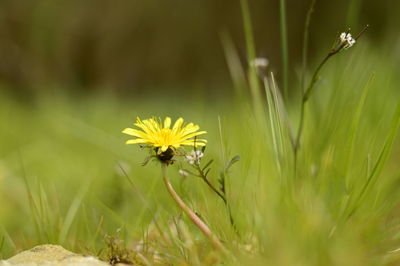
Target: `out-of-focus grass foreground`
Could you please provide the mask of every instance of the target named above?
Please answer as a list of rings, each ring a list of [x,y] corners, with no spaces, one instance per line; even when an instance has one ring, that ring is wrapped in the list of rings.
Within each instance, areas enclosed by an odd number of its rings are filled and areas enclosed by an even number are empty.
[[[310,10],[311,1],[231,1],[195,3],[138,1],[9,1],[0,2],[0,213],[0,259],[42,243],[59,244],[76,252],[98,256],[107,261],[123,261],[141,265],[400,265],[400,151],[398,131],[400,120],[400,40],[395,11],[399,3],[387,0],[374,7],[372,1],[339,1],[330,4],[316,1],[314,8]],[[208,140],[201,166],[213,159],[207,179],[225,194],[228,205],[198,177],[181,169],[192,169],[180,158],[167,169],[169,178],[180,197],[211,230],[225,247],[223,251],[214,248],[210,242],[177,206],[165,189],[159,163],[153,160],[142,166],[149,153],[138,146],[123,144],[130,138],[120,132],[125,128],[132,127],[137,117],[145,118],[153,116],[179,118],[198,124]],[[340,33],[349,31],[355,36],[368,24],[372,24],[352,46],[341,45]],[[336,48],[341,48],[313,75],[324,57]]]

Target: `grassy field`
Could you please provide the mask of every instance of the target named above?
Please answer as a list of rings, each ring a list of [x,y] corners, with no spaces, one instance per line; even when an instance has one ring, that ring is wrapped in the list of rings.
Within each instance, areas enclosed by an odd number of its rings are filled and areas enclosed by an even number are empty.
[[[398,132],[400,113],[399,40],[383,42],[380,47],[372,46],[365,40],[357,42],[356,46],[340,52],[325,65],[305,106],[304,129],[295,150],[293,140],[300,122],[301,98],[301,74],[296,75],[288,73],[287,52],[284,48],[284,92],[292,93],[283,100],[269,70],[262,73],[254,67],[243,69],[229,40],[222,37],[232,81],[230,95],[197,93],[148,92],[144,95],[121,98],[114,95],[64,95],[57,87],[28,100],[18,100],[2,91],[0,97],[0,260],[37,244],[54,243],[80,253],[96,255],[107,261],[122,261],[147,265],[157,264],[166,265],[361,265],[400,265],[400,179],[399,168],[400,150]],[[171,116],[174,120],[180,117],[200,125],[208,142],[202,164],[214,159],[209,176],[210,182],[218,188],[218,179],[224,176],[226,197],[230,208],[198,177],[180,175],[178,170],[189,167],[181,158],[168,167],[168,175],[178,193],[219,238],[227,250],[227,254],[216,249],[177,207],[164,188],[159,161],[141,165],[148,153],[137,146],[123,144],[129,137],[120,133],[124,128],[131,127],[137,116],[142,118]],[[249,60],[256,57],[245,5],[242,0]],[[321,57],[311,59],[305,78],[308,82]],[[300,68],[290,73],[303,73]],[[321,47],[322,54],[330,49]]]
[[[294,94],[286,105],[285,111],[262,93],[256,98],[251,97],[248,88],[237,85],[228,98],[203,95],[170,95],[168,91],[139,98],[133,97],[122,99],[108,95],[85,97],[61,96],[54,88],[54,94],[41,95],[27,104],[2,94],[0,102],[0,253],[3,258],[40,243],[56,243],[78,252],[97,255],[106,260],[118,256],[143,264],[168,263],[181,265],[220,264],[264,265],[265,261],[272,265],[398,265],[400,261],[400,183],[399,168],[400,148],[397,133],[399,121],[399,72],[400,52],[392,47],[378,49],[361,42],[356,47],[342,52],[328,63],[306,108],[307,115],[295,172],[294,158],[287,127],[288,119],[295,130],[299,117],[299,96]],[[178,193],[206,222],[231,253],[227,259],[211,246],[208,241],[179,210],[168,194],[162,182],[159,162],[153,162],[140,166],[147,154],[136,146],[123,145],[128,138],[120,130],[131,125],[137,117],[168,116],[176,119],[181,116],[200,125],[207,132],[208,143],[203,162],[213,159],[210,181],[217,186],[217,180],[230,158],[239,154],[241,159],[226,172],[226,191],[235,225],[231,227],[227,210],[223,202],[197,177],[182,177],[177,173],[183,163],[178,162],[168,168],[168,173]],[[268,94],[275,91],[272,86],[267,88]]]

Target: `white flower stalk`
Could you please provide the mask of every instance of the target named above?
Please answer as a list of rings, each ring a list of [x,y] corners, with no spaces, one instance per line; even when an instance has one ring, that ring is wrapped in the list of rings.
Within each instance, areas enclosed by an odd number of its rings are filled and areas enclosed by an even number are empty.
[[[195,164],[200,164],[200,162],[201,158],[205,155],[200,151],[194,151],[194,150],[189,153],[190,154],[185,155],[185,159],[188,163],[192,165]]]
[[[340,38],[341,44],[345,44],[344,49],[347,49],[353,46],[356,42],[356,41],[352,36],[350,33],[343,32],[342,34],[341,32]]]

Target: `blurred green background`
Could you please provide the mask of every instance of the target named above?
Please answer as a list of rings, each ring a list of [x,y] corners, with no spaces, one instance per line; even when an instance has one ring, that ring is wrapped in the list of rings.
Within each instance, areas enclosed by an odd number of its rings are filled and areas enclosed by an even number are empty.
[[[137,95],[150,91],[190,91],[197,90],[229,92],[230,79],[227,69],[220,37],[223,32],[229,34],[237,46],[242,61],[246,63],[246,56],[240,2],[229,0],[174,1],[134,0],[69,0],[1,0],[0,8],[0,86],[21,95],[28,96],[37,91],[48,91],[54,88],[79,91],[114,91],[122,94],[129,93]],[[399,1],[393,0],[376,1],[372,0],[340,0],[336,1],[317,1],[311,27],[310,56],[318,58],[334,40],[337,33],[350,27],[357,33],[365,23],[372,27],[366,37],[378,46],[382,44],[388,35],[395,34],[400,24],[397,15],[400,5]],[[280,79],[281,68],[279,28],[279,2],[274,0],[249,1],[258,55],[269,59],[271,68]],[[287,5],[290,63],[293,68],[299,65],[305,16],[310,4],[307,0],[288,0]],[[297,75],[291,74],[292,80]]]

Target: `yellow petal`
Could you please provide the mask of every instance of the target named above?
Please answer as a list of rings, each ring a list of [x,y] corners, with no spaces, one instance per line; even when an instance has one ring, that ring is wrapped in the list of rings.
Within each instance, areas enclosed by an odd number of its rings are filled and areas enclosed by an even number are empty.
[[[135,144],[146,143],[146,140],[142,139],[132,139],[127,141],[126,140],[126,144]]]
[[[150,134],[155,133],[154,128],[150,127],[152,126],[148,124],[147,120],[144,120],[142,121],[138,118],[136,123],[134,125],[142,129],[145,133]],[[145,121],[146,123],[146,124],[144,123]]]
[[[170,117],[166,117],[164,121],[164,128],[170,128],[171,122],[171,118]]]
[[[159,118],[157,119],[156,117],[152,117],[154,118],[149,119],[149,121],[153,126],[156,132],[160,131],[162,129],[162,125],[161,118]]]
[[[193,145],[199,146],[203,146],[208,142],[204,139],[199,139],[198,141],[197,139],[195,143],[194,140],[183,141],[178,143],[175,143],[181,145],[186,145],[195,146]]]
[[[178,148],[182,145],[180,143],[176,143],[170,146],[173,146],[174,148]]]
[[[142,125],[141,128],[147,132],[150,133],[154,133],[158,131],[157,126],[157,125],[153,119],[147,119],[142,121]]]
[[[162,146],[161,149],[162,152],[165,152],[168,148],[168,146]]]
[[[183,118],[178,118],[174,124],[173,129],[175,133],[179,128],[180,128],[183,123],[184,119],[183,121]]]
[[[196,136],[208,133],[205,131],[198,131],[200,132],[196,132],[183,136],[182,135],[182,139],[189,139]]]
[[[191,146],[197,146],[195,147],[200,146],[206,146],[206,143],[200,142],[195,142],[197,143],[191,142],[183,142],[181,143],[180,144],[180,145]]]
[[[145,138],[146,135],[145,132],[144,132],[130,128],[125,128],[122,132],[122,133],[138,137],[143,138]]]
[[[186,137],[187,134],[188,136],[188,134],[196,132],[198,129],[199,131],[199,126],[197,125],[193,125],[195,124],[191,123],[187,125],[182,129],[182,130],[180,134],[182,137]],[[205,131],[200,131],[205,133],[200,133],[203,134],[208,133]]]

